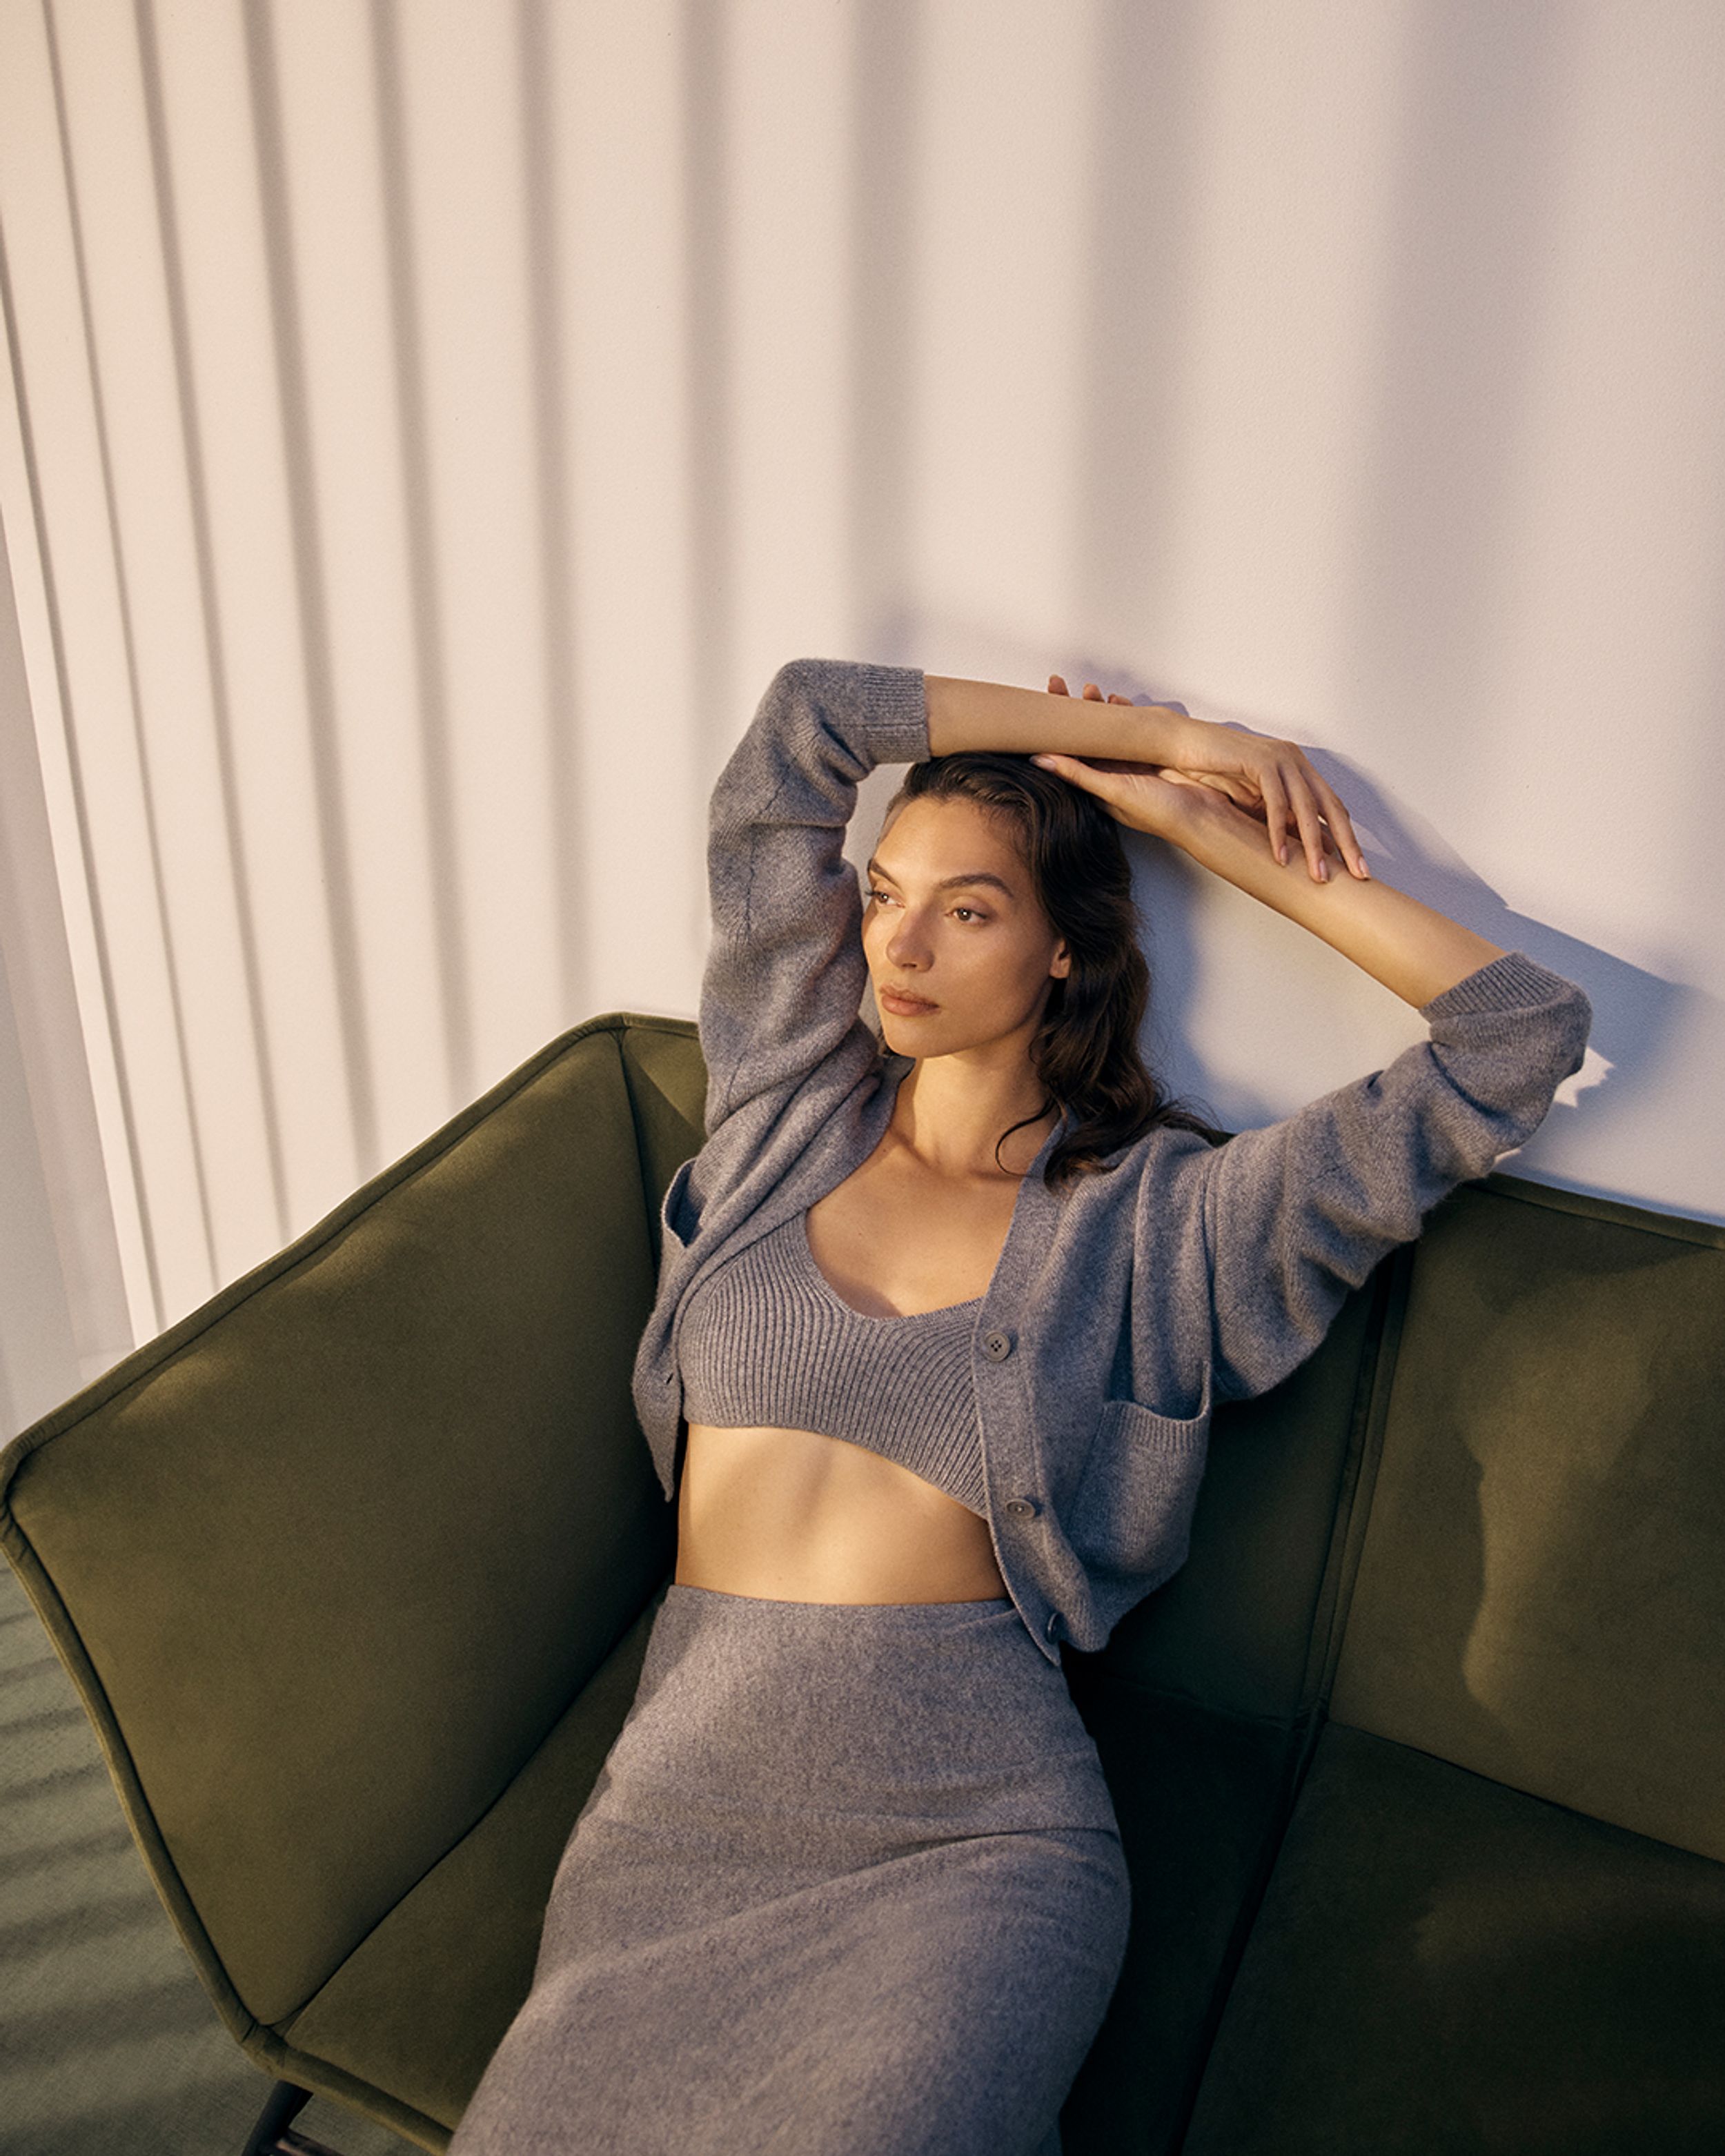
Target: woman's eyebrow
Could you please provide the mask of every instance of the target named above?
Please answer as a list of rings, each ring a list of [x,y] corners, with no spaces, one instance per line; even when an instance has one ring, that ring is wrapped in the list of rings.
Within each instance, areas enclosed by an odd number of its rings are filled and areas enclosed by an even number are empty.
[[[990,886],[1010,898],[1018,896],[1012,886],[991,872],[978,871],[962,874],[940,880],[933,888],[939,891],[978,886]],[[889,882],[897,881],[872,857],[866,865],[866,874]]]

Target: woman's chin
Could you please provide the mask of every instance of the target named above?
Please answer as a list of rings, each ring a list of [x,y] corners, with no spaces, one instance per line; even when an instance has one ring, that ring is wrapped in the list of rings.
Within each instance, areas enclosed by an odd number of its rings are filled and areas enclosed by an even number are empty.
[[[883,1010],[880,1014],[882,1037],[891,1052],[914,1058],[936,1052],[931,1045],[930,1036],[933,1030],[927,1020],[918,1020]]]

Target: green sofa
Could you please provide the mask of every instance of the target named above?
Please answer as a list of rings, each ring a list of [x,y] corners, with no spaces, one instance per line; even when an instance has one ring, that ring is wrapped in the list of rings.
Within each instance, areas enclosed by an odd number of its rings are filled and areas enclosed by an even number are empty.
[[[1492,1174],[1453,1194],[1350,1299],[1321,1350],[1271,1395],[1219,1412],[1187,1566],[1067,1673],[1110,1777],[1134,1882],[1133,1938],[1117,1996],[1062,2118],[1066,2156],[1719,2156],[1725,2134],[1725,1229]],[[0,1532],[94,1720],[141,1850],[218,2013],[255,2064],[440,2149],[526,1986],[553,1866],[627,1707],[673,1557],[673,1527],[631,1409],[629,1371],[655,1281],[658,1197],[699,1139],[705,1070],[690,1023],[613,1014],[567,1032],[295,1244],[112,1370],[0,1453]],[[254,2146],[275,2146],[295,2100],[282,2091]]]

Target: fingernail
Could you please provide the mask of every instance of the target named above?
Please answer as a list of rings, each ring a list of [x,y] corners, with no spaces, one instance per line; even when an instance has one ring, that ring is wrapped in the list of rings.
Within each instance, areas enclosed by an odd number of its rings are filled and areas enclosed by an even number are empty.
[[[1321,859],[1318,867],[1318,875],[1321,881],[1328,881],[1329,872],[1327,860]]]

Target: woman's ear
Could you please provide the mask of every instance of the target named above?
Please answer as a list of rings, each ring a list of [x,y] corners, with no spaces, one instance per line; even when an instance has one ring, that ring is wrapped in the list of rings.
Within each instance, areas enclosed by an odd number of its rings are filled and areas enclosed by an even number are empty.
[[[1050,972],[1051,977],[1064,978],[1070,976],[1071,959],[1065,943],[1063,939],[1057,946],[1055,954],[1050,963]]]

